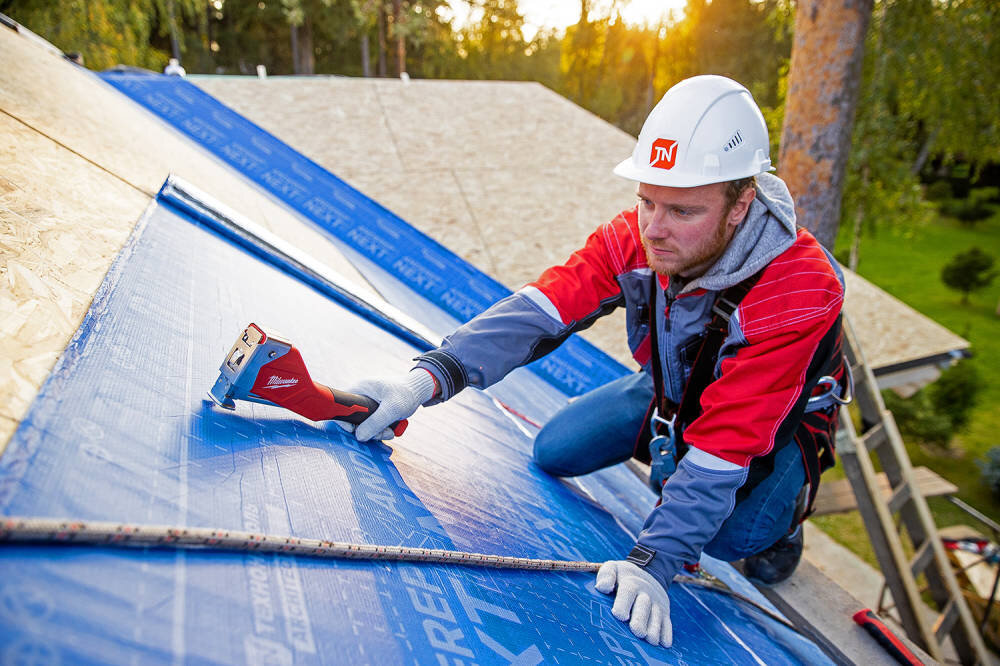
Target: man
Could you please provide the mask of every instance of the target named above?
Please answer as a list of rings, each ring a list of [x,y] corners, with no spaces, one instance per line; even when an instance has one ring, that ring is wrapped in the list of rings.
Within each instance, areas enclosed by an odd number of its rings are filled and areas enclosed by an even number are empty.
[[[662,493],[627,559],[606,562],[597,574],[596,589],[615,596],[613,614],[651,644],[672,644],[667,588],[684,565],[697,563],[702,551],[725,561],[744,559],[747,574],[772,584],[792,574],[802,552],[801,528],[807,490],[816,486],[818,450],[830,444],[839,387],[830,367],[838,367],[842,279],[834,261],[807,231],[795,229],[793,202],[783,181],[771,175],[767,129],[759,109],[744,86],[720,76],[698,76],[673,86],[646,119],[632,155],[617,166],[614,173],[637,182],[638,205],[598,229],[565,264],[547,269],[538,280],[501,301],[448,336],[440,348],[422,355],[404,381],[369,381],[353,388],[380,401],[381,407],[355,431],[359,440],[390,435],[386,425],[411,415],[419,406],[446,400],[467,386],[486,388],[517,367],[538,358],[615,307],[625,307],[630,349],[643,370],[599,388],[563,407],[539,433],[534,444],[535,462],[552,475],[582,475],[634,456],[653,460],[653,485]],[[649,421],[653,402],[653,434],[662,434],[648,444],[639,436]],[[715,349],[708,342],[707,323],[717,329]]]

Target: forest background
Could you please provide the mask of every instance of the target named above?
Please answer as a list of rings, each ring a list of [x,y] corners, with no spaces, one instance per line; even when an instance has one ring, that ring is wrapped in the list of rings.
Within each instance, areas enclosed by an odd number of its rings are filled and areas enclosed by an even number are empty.
[[[515,0],[231,0],[0,0],[0,10],[68,53],[79,52],[84,65],[96,71],[122,65],[159,71],[175,56],[189,73],[255,75],[260,64],[272,75],[410,76],[415,78],[529,80],[539,82],[633,135],[662,93],[679,80],[697,74],[720,73],[746,84],[762,108],[771,131],[772,159],[779,155],[796,4],[787,0],[688,0],[683,8],[637,24],[621,18],[626,0],[579,0],[578,21],[562,29],[530,27]],[[835,251],[841,262],[972,342],[973,357],[945,373],[943,380],[906,399],[887,394],[916,464],[927,464],[961,488],[958,496],[996,520],[1000,515],[1000,343],[1000,289],[992,261],[1000,250],[1000,87],[1000,4],[993,0],[875,0],[869,25]],[[828,519],[823,527],[844,536],[865,534],[856,516]],[[941,500],[931,504],[940,525],[969,520]],[[949,262],[958,262],[959,286],[942,281],[941,272]],[[978,248],[978,262],[955,257]]]

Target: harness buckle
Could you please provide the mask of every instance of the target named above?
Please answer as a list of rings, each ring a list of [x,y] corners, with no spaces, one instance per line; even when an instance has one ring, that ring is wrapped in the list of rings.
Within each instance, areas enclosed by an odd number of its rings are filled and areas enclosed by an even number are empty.
[[[736,310],[739,304],[732,301],[724,297],[720,296],[716,300],[712,308],[712,312],[722,318],[728,323],[732,317],[732,313]]]
[[[650,463],[650,487],[658,494],[662,491],[662,487],[667,478],[676,471],[676,432],[675,428],[676,412],[668,420],[659,415],[658,406],[653,411],[650,421],[650,429],[653,435],[649,443]],[[666,428],[665,434],[657,434],[660,425]]]

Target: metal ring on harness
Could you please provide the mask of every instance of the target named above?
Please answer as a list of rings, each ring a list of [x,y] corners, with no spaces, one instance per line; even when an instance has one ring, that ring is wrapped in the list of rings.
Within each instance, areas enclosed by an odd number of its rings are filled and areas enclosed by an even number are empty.
[[[841,405],[845,405],[850,404],[853,400],[854,386],[853,377],[849,365],[845,365],[845,376],[847,380],[846,387],[847,387],[847,397],[841,397],[837,394],[840,384],[836,378],[828,375],[820,378],[817,383],[817,387],[823,386],[827,387],[825,391],[808,399],[807,405],[814,405],[818,403],[829,399]]]

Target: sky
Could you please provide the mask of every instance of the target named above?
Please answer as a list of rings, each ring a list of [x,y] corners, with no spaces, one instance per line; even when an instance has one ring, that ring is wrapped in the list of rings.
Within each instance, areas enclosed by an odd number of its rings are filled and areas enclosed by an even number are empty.
[[[518,0],[518,7],[525,20],[524,36],[526,40],[532,39],[538,30],[544,28],[553,28],[562,29],[577,22],[579,18],[580,0]],[[626,23],[639,24],[645,22],[656,23],[664,12],[672,11],[679,17],[687,0],[618,0],[617,7]],[[456,19],[455,24],[460,25],[468,19],[469,13],[468,5],[461,0],[450,0]],[[601,14],[606,14],[612,0],[593,0],[594,10]]]

